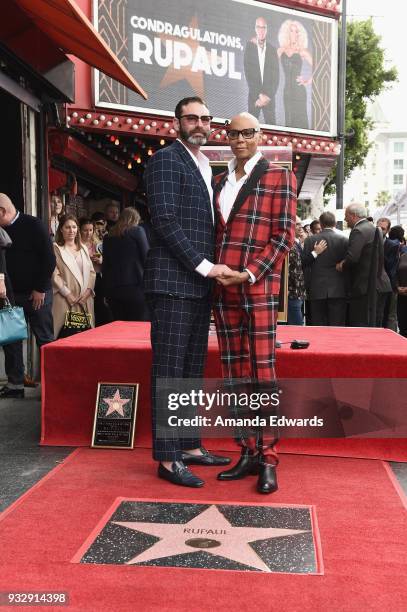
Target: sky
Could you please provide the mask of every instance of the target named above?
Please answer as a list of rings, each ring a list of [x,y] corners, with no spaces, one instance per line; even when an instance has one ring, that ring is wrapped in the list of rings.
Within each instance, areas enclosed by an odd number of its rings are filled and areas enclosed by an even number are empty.
[[[372,16],[375,32],[382,37],[381,45],[385,52],[385,56],[389,66],[396,66],[400,80],[395,83],[390,91],[380,94],[379,101],[392,129],[407,131],[407,115],[406,111],[407,93],[407,38],[406,34],[407,14],[407,0],[347,0],[347,12],[349,20],[358,19],[364,20]]]

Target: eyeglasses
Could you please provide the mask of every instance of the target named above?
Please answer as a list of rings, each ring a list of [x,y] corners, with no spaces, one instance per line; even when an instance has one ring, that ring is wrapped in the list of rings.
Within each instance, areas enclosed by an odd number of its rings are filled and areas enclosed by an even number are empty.
[[[211,122],[213,118],[213,116],[207,115],[199,116],[192,114],[187,114],[185,115],[181,115],[179,118],[180,121],[183,117],[184,118],[190,123],[191,123],[197,124],[200,119],[203,124],[207,124]]]
[[[232,140],[238,139],[240,134],[241,134],[244,139],[250,139],[254,137],[256,132],[257,134],[260,130],[260,128],[245,128],[247,129],[239,130],[235,130],[233,129],[228,131],[228,137],[231,141]]]

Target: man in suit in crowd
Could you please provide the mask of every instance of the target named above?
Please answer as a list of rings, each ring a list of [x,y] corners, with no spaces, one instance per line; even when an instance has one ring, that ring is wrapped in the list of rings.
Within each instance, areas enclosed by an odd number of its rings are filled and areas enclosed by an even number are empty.
[[[294,174],[288,169],[269,163],[257,149],[262,137],[257,118],[246,112],[233,118],[228,128],[228,138],[234,157],[225,173],[218,175],[214,198],[217,216],[216,261],[234,270],[233,275],[226,273],[219,279],[214,304],[214,311],[221,356],[223,378],[231,382],[236,379],[249,381],[249,388],[256,391],[272,389],[275,382],[275,339],[281,271],[284,260],[294,242],[296,203],[296,182]],[[254,473],[258,474],[257,490],[262,493],[271,493],[277,489],[276,468],[278,461],[270,428],[266,428],[255,436],[239,435],[241,458],[235,467],[218,475],[219,480],[234,480]]]
[[[310,231],[311,235],[315,235],[321,232],[322,228],[319,220],[315,219],[310,224]]]
[[[390,298],[386,303],[383,320],[383,326],[396,332],[398,328],[397,303],[398,299],[398,291],[397,287],[398,283],[397,275],[400,255],[402,246],[405,241],[404,237],[405,233],[402,226],[398,225],[392,227],[384,241],[384,267],[389,278],[392,288],[392,292]]]
[[[51,241],[46,227],[40,219],[17,210],[6,194],[0,194],[0,224],[12,239],[12,245],[7,249],[6,260],[8,273],[16,305],[23,307],[25,316],[35,337],[39,348],[44,345],[54,340],[52,309],[52,296],[51,279],[56,263]],[[24,374],[23,345],[21,341],[3,346],[5,357],[5,369],[8,380],[7,384],[0,389],[0,398],[24,398]]]
[[[380,259],[383,264],[383,243],[380,229],[375,227],[367,218],[366,210],[363,205],[355,203],[349,205],[345,211],[345,219],[351,230],[346,254],[343,260],[336,264],[336,269],[341,272],[347,272],[349,279],[349,325],[356,327],[376,327],[376,315],[378,280],[380,276]]]
[[[388,235],[391,227],[391,222],[389,218],[385,217],[381,217],[377,221],[375,225],[381,229],[383,236],[384,260],[384,267],[382,285],[386,290],[378,295],[377,312],[377,326],[393,329],[395,331],[397,331],[396,298],[396,294],[394,290],[393,276],[389,268],[388,263],[392,258],[394,251],[398,254],[398,248],[395,249],[393,241],[389,239]],[[384,275],[385,273],[389,279],[390,285],[390,290]]]
[[[344,259],[347,251],[348,239],[342,234],[335,232],[336,220],[334,214],[328,211],[320,214],[319,221],[322,229],[320,233],[307,237],[304,244],[304,254],[303,259],[309,279],[308,288],[308,296],[310,300],[311,316],[312,325],[323,326],[344,326],[346,321],[346,292],[344,275],[336,269],[336,264]]]
[[[276,49],[267,41],[267,21],[262,17],[257,17],[255,24],[256,36],[247,42],[244,54],[244,71],[249,90],[248,95],[248,111],[258,119],[262,110],[265,124],[275,125],[276,121],[275,112],[275,97],[279,82],[279,62]]]
[[[202,378],[207,349],[211,306],[212,279],[229,270],[226,265],[213,265],[215,232],[214,223],[212,174],[208,159],[200,151],[200,146],[205,144],[209,138],[211,117],[203,100],[197,97],[183,98],[176,106],[174,122],[179,138],[171,145],[158,151],[151,159],[146,170],[145,178],[152,229],[151,242],[145,269],[145,288],[151,312],[151,338],[153,354],[152,377],[153,457],[159,462],[158,476],[175,484],[199,488],[205,483],[188,469],[187,464],[210,465],[227,465],[230,459],[211,455],[202,447],[199,436],[180,438],[176,427],[161,428],[164,407],[158,406],[157,387],[160,378]]]

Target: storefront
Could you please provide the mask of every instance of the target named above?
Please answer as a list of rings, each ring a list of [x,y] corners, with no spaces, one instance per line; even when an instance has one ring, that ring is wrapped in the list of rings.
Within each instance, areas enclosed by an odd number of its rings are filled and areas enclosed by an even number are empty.
[[[49,172],[50,165],[48,153],[49,131],[65,125],[65,104],[74,102],[77,89],[81,86],[75,73],[75,63],[66,54],[72,54],[121,82],[128,88],[145,95],[143,91],[108,47],[76,4],[65,0],[38,0],[34,3],[28,0],[11,0],[8,5],[7,18],[0,23],[0,105],[3,122],[3,136],[0,146],[2,165],[0,173],[0,190],[10,195],[18,208],[47,220],[49,216],[49,196],[57,176]],[[70,185],[73,177],[60,175],[57,180],[60,187]]]

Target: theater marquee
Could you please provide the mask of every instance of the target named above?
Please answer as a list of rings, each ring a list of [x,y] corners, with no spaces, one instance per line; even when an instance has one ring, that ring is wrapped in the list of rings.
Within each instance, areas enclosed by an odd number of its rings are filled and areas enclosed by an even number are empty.
[[[204,98],[216,120],[221,121],[236,113],[248,110],[257,115],[263,125],[283,130],[331,136],[336,136],[337,46],[337,23],[334,19],[275,6],[253,0],[182,0],[167,2],[160,0],[125,0],[115,3],[105,0],[94,0],[94,23],[105,41],[148,93],[149,97],[146,101],[110,78],[95,70],[95,105],[104,107],[171,116],[178,99],[195,94]]]

